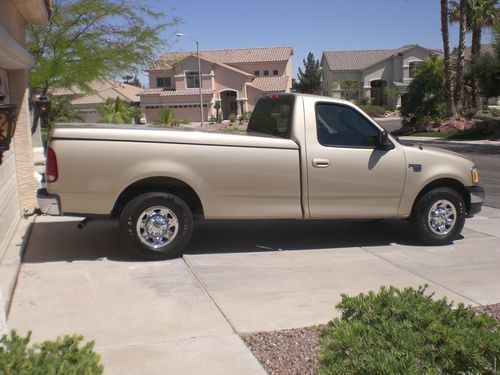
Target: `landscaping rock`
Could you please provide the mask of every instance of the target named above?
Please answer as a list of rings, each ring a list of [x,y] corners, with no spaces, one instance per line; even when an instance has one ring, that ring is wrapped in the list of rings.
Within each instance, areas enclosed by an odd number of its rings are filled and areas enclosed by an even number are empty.
[[[472,128],[472,122],[467,120],[461,119],[451,119],[442,123],[439,127],[439,132],[443,133],[447,133],[467,130]]]

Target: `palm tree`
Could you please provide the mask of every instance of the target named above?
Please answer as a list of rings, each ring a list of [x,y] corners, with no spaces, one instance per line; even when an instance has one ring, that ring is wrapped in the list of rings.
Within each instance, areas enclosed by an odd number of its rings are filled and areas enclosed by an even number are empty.
[[[122,124],[132,124],[135,118],[140,116],[140,109],[137,107],[131,106],[126,103],[118,97],[114,101],[101,105],[97,110],[100,115],[101,115],[103,122],[109,123]]]
[[[444,58],[445,71],[444,78],[444,94],[447,102],[448,116],[454,118],[457,114],[454,99],[452,94],[451,69],[450,51],[449,42],[449,38],[448,23],[449,19],[448,14],[448,0],[441,0],[441,29],[443,42]]]
[[[455,85],[454,98],[457,111],[459,114],[463,114],[464,83],[465,79],[464,74],[465,46],[465,35],[468,28],[467,20],[468,10],[468,0],[460,0],[460,2],[453,1],[450,3],[451,9],[449,16],[451,22],[459,22],[459,40],[456,63],[456,81]]]
[[[481,41],[482,29],[485,27],[490,27],[496,22],[498,10],[496,8],[497,0],[468,0],[468,3],[471,21],[472,37],[471,51],[472,63],[479,57],[481,46]],[[478,112],[481,108],[481,103],[479,91],[478,79],[473,75],[472,78],[472,95],[474,106]]]

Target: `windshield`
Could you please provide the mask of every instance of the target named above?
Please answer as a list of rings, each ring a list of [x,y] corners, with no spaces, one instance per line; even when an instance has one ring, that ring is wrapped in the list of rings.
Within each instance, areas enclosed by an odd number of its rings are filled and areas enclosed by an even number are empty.
[[[270,96],[262,97],[257,103],[255,108],[252,113],[248,126],[247,132],[275,136],[283,138],[290,138],[290,128],[294,97],[291,95],[272,95]]]

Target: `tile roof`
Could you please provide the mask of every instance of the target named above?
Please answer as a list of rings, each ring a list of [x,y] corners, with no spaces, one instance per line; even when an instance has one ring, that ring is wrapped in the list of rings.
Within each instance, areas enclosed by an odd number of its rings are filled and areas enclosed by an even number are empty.
[[[290,76],[273,76],[265,77],[259,76],[254,79],[249,85],[255,88],[264,92],[281,92],[286,91],[291,88],[288,87],[290,80]]]
[[[406,45],[397,49],[375,50],[364,50],[342,51],[325,51],[323,55],[327,62],[329,69],[335,71],[345,71],[362,70],[393,56],[411,49],[418,46],[416,43],[411,45]],[[429,51],[435,53],[434,49]]]
[[[55,89],[51,94],[55,96],[64,96],[68,95],[77,97],[71,100],[71,103],[80,105],[89,104],[100,104],[104,103],[109,99],[114,99],[118,97],[128,102],[140,102],[139,94],[143,89],[139,87],[131,85],[108,79],[103,80],[96,80],[89,84],[91,91],[87,92],[77,87],[73,87],[69,89]]]
[[[200,58],[216,63],[225,64],[252,63],[257,62],[272,62],[287,61],[293,54],[293,49],[290,47],[272,47],[268,48],[229,49],[220,50],[200,51]],[[187,52],[171,52],[162,54],[159,60],[147,69],[148,71],[161,70],[170,70],[175,63],[191,55],[197,56],[195,51]]]
[[[493,57],[495,54],[495,49],[493,44],[481,44],[481,48],[480,52],[483,53],[488,53],[492,55]],[[465,60],[471,60],[471,49],[470,47],[466,47],[464,52],[465,56]],[[457,52],[455,51],[454,51],[455,53]]]
[[[175,90],[166,90],[162,88],[151,88],[149,89],[145,89],[138,95],[144,96],[148,96],[155,95],[164,97],[167,96],[192,96],[199,95],[199,89]],[[202,89],[202,95],[213,94],[215,90],[207,89]]]

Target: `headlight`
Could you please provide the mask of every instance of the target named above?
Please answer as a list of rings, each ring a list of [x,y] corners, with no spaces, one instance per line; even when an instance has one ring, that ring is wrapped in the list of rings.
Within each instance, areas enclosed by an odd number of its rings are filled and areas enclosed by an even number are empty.
[[[479,178],[478,171],[476,167],[473,167],[471,170],[471,177],[473,185],[478,184],[479,180]]]

